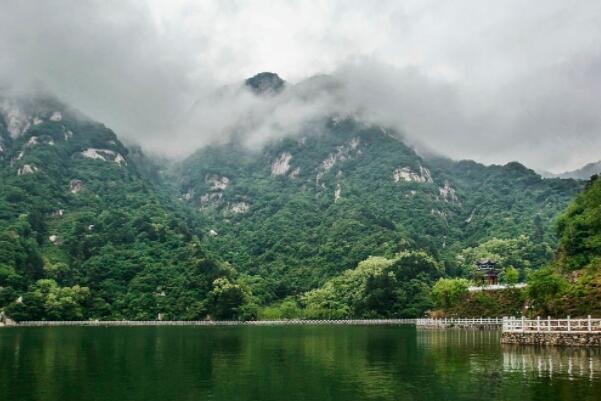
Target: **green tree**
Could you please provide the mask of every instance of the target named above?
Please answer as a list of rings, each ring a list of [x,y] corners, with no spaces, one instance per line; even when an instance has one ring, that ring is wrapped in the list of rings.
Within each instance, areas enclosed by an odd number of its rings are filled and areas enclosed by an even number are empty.
[[[302,298],[306,316],[314,318],[389,317],[413,317],[418,316],[431,307],[427,294],[428,288],[436,278],[440,277],[442,270],[440,264],[424,252],[401,252],[392,258],[376,257],[371,257],[359,263],[355,269],[350,269],[326,282],[321,288],[307,292]]]
[[[565,278],[555,272],[549,267],[537,271],[531,272],[528,278],[528,288],[527,286],[528,295],[534,309],[546,313],[550,311],[550,303],[555,300],[568,288],[568,284]]]
[[[88,288],[77,285],[72,287],[60,287],[54,280],[48,279],[43,279],[37,281],[31,290],[24,294],[6,307],[7,315],[16,320],[83,320],[87,315],[87,304],[90,297],[90,292]]]
[[[560,239],[559,250],[559,262],[564,270],[575,270],[585,267],[596,259],[601,258],[601,179],[594,175],[588,183],[585,191],[576,198],[558,220],[557,228]]]
[[[519,279],[519,271],[515,268],[512,266],[507,266],[503,271],[503,280],[509,285],[514,285],[518,283]]]
[[[213,287],[208,296],[208,300],[209,308],[216,319],[234,319],[239,317],[243,305],[248,302],[248,294],[239,284],[233,283],[227,278],[222,277],[217,279],[213,283]]]
[[[433,287],[431,292],[433,300],[436,306],[444,309],[448,309],[456,305],[467,297],[469,284],[468,280],[460,278],[454,279],[440,278]]]

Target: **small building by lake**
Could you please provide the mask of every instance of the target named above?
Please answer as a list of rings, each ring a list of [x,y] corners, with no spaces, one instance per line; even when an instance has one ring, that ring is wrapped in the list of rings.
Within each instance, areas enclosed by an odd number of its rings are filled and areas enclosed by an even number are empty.
[[[499,284],[499,277],[501,270],[497,265],[495,261],[491,259],[482,259],[477,262],[477,266],[480,273],[483,274],[486,284],[490,286]]]

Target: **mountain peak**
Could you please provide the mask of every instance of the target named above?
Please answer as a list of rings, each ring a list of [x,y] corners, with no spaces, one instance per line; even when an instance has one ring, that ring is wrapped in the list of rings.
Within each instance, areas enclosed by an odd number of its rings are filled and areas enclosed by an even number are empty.
[[[3,124],[10,136],[14,139],[18,137],[26,131],[30,126],[38,124],[44,120],[56,121],[60,121],[63,115],[68,109],[66,105],[61,102],[55,97],[48,94],[43,93],[41,94],[35,94],[14,96],[0,94],[0,124]]]
[[[280,78],[277,73],[269,72],[261,72],[252,77],[245,80],[245,85],[248,86],[251,90],[257,94],[272,93],[279,93],[283,89],[285,85],[285,81]]]
[[[568,178],[581,179],[586,180],[595,175],[601,173],[601,161],[589,163],[578,169],[571,171],[565,172],[559,175],[560,178]]]

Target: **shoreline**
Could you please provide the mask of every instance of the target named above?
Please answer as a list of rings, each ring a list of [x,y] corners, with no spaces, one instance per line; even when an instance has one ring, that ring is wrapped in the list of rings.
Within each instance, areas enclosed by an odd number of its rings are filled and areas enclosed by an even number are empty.
[[[0,328],[21,327],[148,327],[171,326],[195,326],[199,327],[228,326],[344,326],[373,326],[410,325],[420,329],[468,329],[501,328],[503,319],[497,318],[456,318],[442,319],[420,318],[406,318],[404,319],[302,319],[278,320],[232,321],[213,321],[209,320],[187,321],[182,320],[172,321],[161,320],[145,321],[134,321],[130,320],[108,321],[95,320],[81,321],[24,321],[20,322],[8,321],[3,325],[0,321]]]
[[[349,319],[347,320],[269,320],[247,321],[26,321],[10,324],[0,325],[0,328],[37,327],[137,327],[170,326],[196,326],[201,327],[224,326],[294,326],[339,325],[369,326],[380,325],[415,325],[416,319]]]

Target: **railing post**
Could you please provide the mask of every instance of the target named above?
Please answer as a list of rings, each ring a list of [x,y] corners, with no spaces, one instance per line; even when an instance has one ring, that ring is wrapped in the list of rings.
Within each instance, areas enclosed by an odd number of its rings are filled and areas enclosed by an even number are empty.
[[[591,332],[592,330],[592,328],[591,315],[588,315],[588,331]]]
[[[537,316],[537,332],[540,332],[540,316]]]
[[[521,321],[521,331],[524,332],[525,330],[525,319],[523,315],[522,314]]]
[[[549,315],[547,318],[547,331],[551,331],[551,320]]]
[[[567,319],[567,331],[570,332],[571,330],[571,326],[570,317],[568,314]]]

